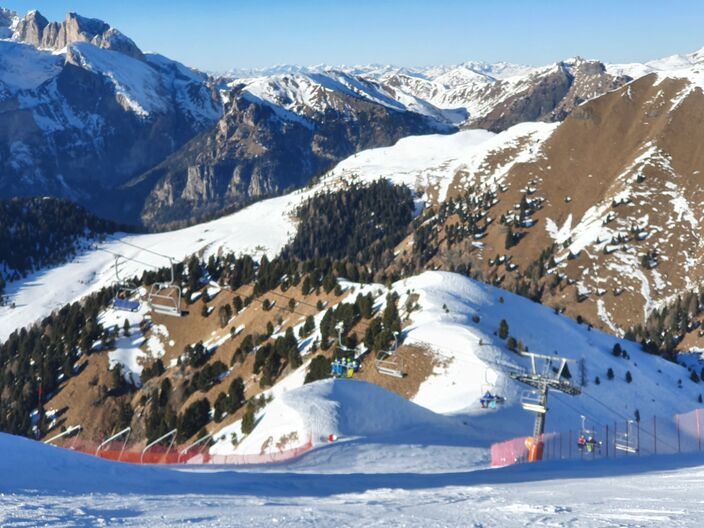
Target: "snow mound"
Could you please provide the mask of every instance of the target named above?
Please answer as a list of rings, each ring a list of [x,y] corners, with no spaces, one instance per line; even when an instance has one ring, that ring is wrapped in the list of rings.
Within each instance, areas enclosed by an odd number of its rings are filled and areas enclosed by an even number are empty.
[[[439,429],[452,427],[455,421],[432,412],[376,385],[356,380],[325,380],[306,385],[283,394],[265,407],[263,416],[252,433],[241,442],[237,449],[237,454],[255,454],[299,447],[311,440],[314,446],[327,444],[330,434],[340,438],[387,436],[427,428]]]

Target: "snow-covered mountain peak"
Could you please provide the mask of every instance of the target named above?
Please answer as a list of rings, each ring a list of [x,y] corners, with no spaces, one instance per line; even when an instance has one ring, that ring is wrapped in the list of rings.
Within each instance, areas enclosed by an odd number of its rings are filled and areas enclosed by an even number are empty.
[[[475,70],[464,65],[462,65],[432,79],[437,83],[441,84],[447,88],[450,89],[469,84],[490,84],[495,82],[495,78],[485,73],[480,73]]]
[[[11,38],[12,35],[16,27],[19,22],[19,18],[15,12],[11,10],[4,8],[0,7],[0,39]]]

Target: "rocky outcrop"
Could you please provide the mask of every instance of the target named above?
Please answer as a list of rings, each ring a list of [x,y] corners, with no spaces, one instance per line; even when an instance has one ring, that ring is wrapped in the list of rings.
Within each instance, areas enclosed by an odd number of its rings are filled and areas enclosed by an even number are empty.
[[[30,11],[24,18],[20,20],[13,35],[13,38],[18,41],[33,45],[38,47],[42,45],[42,41],[45,30],[49,23],[50,22],[37,11]]]
[[[50,22],[37,11],[31,11],[24,18],[20,20],[13,35],[14,39],[43,49],[60,50],[76,42],[89,42],[99,47],[116,51],[140,60],[144,58],[142,52],[133,41],[101,20],[83,17],[72,12],[67,14],[63,23]]]
[[[579,58],[569,62],[560,62],[550,69],[530,76],[519,84],[502,81],[498,82],[487,89],[483,96],[490,100],[494,98],[498,101],[489,112],[478,118],[470,120],[467,126],[474,128],[484,128],[498,132],[521,122],[532,121],[544,121],[551,122],[564,120],[575,108],[587,100],[600,96],[623,85],[633,79],[625,76],[615,76],[608,73],[603,63],[596,61],[587,61]],[[502,92],[509,95],[502,97]]]
[[[228,208],[240,206],[252,200],[277,194],[287,189],[304,185],[342,159],[364,149],[392,144],[404,136],[438,132],[437,123],[426,117],[412,112],[394,110],[380,104],[340,92],[326,93],[330,106],[323,112],[309,112],[309,117],[281,114],[280,108],[253,97],[241,85],[229,95],[230,102],[225,115],[211,131],[196,138],[180,151],[127,186],[138,194],[149,191],[141,219],[148,225],[163,225],[195,220]]]
[[[19,21],[12,13],[2,12],[2,24],[13,31],[13,38],[0,40],[0,150],[0,198],[43,195],[70,198],[102,216],[137,224],[144,197],[118,191],[119,186],[161,162],[198,134],[212,126],[223,113],[218,93],[211,85],[209,77],[161,56],[142,54],[133,42],[103,22],[69,14],[63,24],[49,23],[39,12],[31,12]]]

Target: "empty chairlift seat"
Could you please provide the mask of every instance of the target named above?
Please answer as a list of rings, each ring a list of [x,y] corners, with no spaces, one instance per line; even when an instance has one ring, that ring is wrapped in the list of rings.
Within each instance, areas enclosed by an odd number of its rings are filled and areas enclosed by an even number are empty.
[[[182,315],[181,310],[181,288],[171,283],[154,283],[151,288],[148,297],[149,305],[152,311],[162,314],[179,317]]]
[[[399,378],[404,378],[404,368],[402,359],[395,353],[383,352],[382,350],[377,356],[375,363],[376,370],[381,374]]]
[[[541,413],[546,413],[547,411],[540,393],[538,391],[528,390],[524,390],[521,395],[521,404],[524,409],[532,412]]]

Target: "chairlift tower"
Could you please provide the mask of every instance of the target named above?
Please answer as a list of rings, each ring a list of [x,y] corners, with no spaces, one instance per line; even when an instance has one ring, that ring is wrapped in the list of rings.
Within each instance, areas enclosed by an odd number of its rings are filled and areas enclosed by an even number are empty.
[[[546,416],[548,411],[547,403],[550,390],[561,392],[573,396],[581,394],[581,389],[563,377],[567,364],[575,361],[566,358],[544,355],[528,352],[522,352],[521,355],[530,359],[530,370],[510,373],[511,377],[516,380],[532,387],[533,391],[524,391],[521,397],[521,405],[525,410],[535,413],[535,419],[533,433],[533,444],[530,448],[529,457],[530,462],[542,460],[543,443],[541,438],[544,433]],[[554,363],[558,363],[558,367],[552,368]]]

